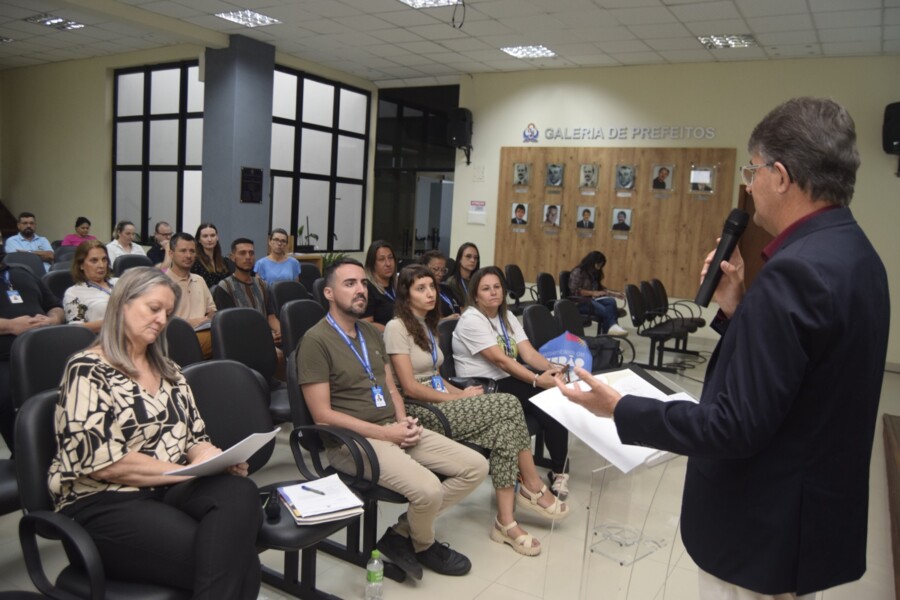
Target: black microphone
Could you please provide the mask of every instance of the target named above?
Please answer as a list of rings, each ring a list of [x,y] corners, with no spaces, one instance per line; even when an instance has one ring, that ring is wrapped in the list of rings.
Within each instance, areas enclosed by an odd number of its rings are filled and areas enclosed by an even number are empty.
[[[699,289],[694,302],[702,307],[707,307],[722,277],[721,262],[729,260],[735,248],[749,221],[749,216],[745,211],[735,208],[730,213],[724,225],[722,234],[706,275]]]

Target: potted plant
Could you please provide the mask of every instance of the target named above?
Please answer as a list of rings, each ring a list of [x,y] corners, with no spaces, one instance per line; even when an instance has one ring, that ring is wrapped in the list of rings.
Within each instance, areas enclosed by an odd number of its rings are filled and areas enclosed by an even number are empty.
[[[297,243],[295,247],[295,251],[301,253],[308,253],[314,251],[314,245],[312,242],[318,241],[319,237],[318,235],[309,231],[309,223],[307,217],[305,227],[304,225],[300,225],[297,230]],[[304,244],[299,244],[300,240],[304,240]]]

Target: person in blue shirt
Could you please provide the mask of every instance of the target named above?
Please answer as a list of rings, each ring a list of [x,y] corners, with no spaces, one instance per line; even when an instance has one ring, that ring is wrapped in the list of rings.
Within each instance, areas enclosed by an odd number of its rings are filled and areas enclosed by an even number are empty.
[[[286,231],[280,227],[272,230],[268,236],[269,254],[256,262],[255,269],[256,274],[269,285],[279,281],[285,281],[289,280],[298,281],[301,268],[299,261],[287,254],[287,248],[289,237]]]
[[[54,257],[53,249],[48,239],[35,234],[36,221],[35,214],[28,212],[23,212],[18,215],[17,226],[19,233],[6,240],[5,247],[7,253],[18,252],[28,252],[38,255],[44,263],[45,271],[48,271]]]

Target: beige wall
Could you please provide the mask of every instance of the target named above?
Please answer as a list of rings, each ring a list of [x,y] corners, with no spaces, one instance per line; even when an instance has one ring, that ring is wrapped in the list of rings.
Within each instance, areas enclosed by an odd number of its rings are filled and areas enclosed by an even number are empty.
[[[880,143],[884,105],[900,100],[900,57],[847,59],[826,59],[564,70],[476,75],[461,82],[460,105],[473,110],[474,127],[472,165],[468,166],[459,151],[455,178],[452,247],[471,240],[480,246],[482,264],[492,264],[501,146],[523,146],[522,130],[533,121],[541,132],[539,146],[641,146],[736,147],[739,165],[747,162],[746,141],[753,127],[766,112],[782,101],[797,95],[830,96],[848,107],[856,122],[862,163],[852,210],[886,264],[893,293],[893,318],[888,361],[900,364],[900,238],[895,231],[900,220],[900,179],[894,176],[898,157],[884,154]],[[656,127],[689,126],[715,127],[716,138],[707,140],[595,140],[546,140],[544,129],[548,127]],[[468,203],[472,200],[487,201],[486,225],[467,224]]]

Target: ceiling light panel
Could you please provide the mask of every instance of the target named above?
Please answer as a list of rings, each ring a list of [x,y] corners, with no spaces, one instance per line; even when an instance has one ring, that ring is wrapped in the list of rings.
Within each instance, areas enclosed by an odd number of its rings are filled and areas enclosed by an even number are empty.
[[[557,56],[553,51],[541,45],[534,45],[532,46],[526,46],[504,47],[500,49],[506,53],[517,58],[549,58]]]
[[[409,6],[415,9],[440,7],[447,6],[451,6],[459,4],[459,0],[399,0],[400,2]]]
[[[718,35],[708,35],[698,36],[697,39],[704,47],[711,50],[720,49],[734,49],[749,48],[759,46],[753,36],[744,34],[720,34]]]
[[[249,10],[237,11],[218,13],[214,16],[251,28],[268,26],[281,23],[280,20]]]
[[[84,28],[84,24],[53,15],[42,13],[43,14],[34,15],[25,19],[26,22],[51,27],[60,30],[72,30]]]

